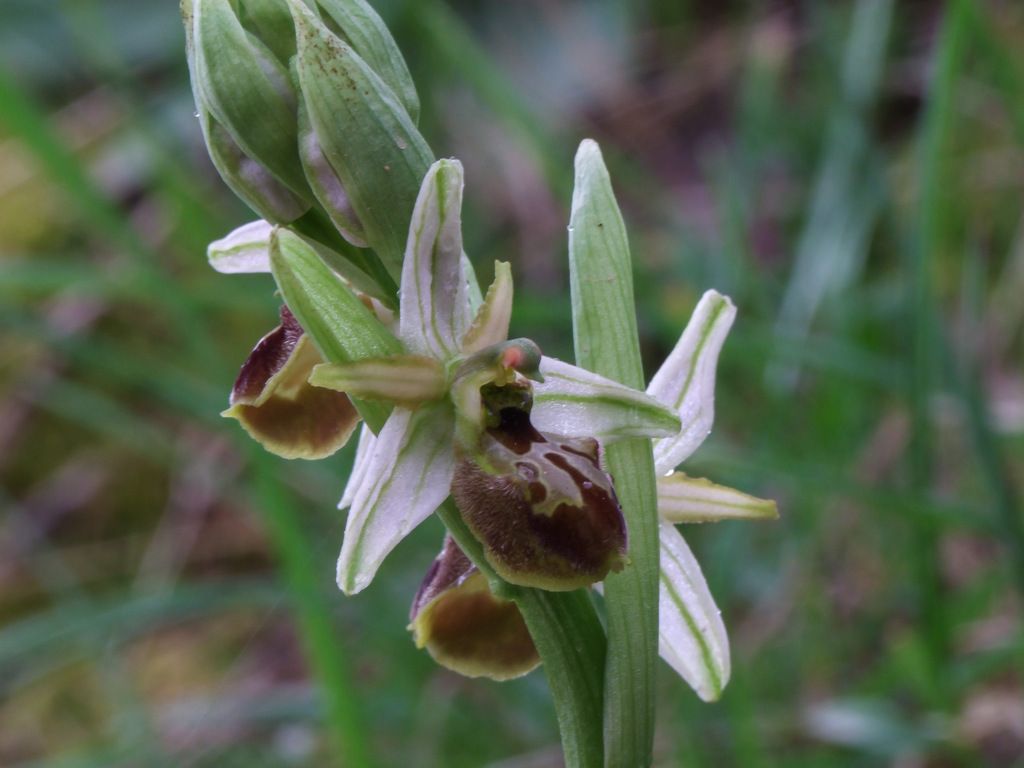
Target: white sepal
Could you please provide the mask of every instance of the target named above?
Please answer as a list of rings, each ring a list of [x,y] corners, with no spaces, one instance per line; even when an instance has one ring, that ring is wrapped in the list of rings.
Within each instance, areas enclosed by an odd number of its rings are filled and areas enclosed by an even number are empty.
[[[412,216],[402,272],[400,304],[400,335],[410,352],[447,360],[456,353],[470,321],[462,263],[461,211],[463,180],[462,166],[456,159],[436,161],[428,171],[422,183]]]
[[[216,271],[227,274],[248,273],[270,273],[269,248],[272,225],[261,219],[240,226],[224,237],[209,244],[207,251],[208,262]]]
[[[363,422],[361,429],[352,468],[341,499],[338,505],[338,509],[343,510],[350,507],[362,481],[369,477],[368,472],[369,462],[375,447],[376,437],[369,427]]]
[[[752,496],[734,489],[715,484],[706,479],[690,477],[681,472],[675,472],[670,475],[657,478],[658,509],[659,515],[663,520],[673,523],[698,523],[737,519],[773,519],[778,517],[776,502]]]
[[[714,391],[716,367],[720,351],[735,317],[736,309],[730,299],[712,290],[703,295],[676,346],[653,378],[647,389],[647,393],[674,409],[682,422],[682,430],[675,436],[656,441],[654,449],[655,467],[659,475],[669,472],[687,458],[700,446],[711,430],[714,418]]]
[[[730,676],[730,658],[727,634],[718,609],[709,591],[699,565],[682,536],[672,524],[662,522],[660,526],[660,534],[659,653],[704,701],[713,701],[719,698]]]
[[[450,404],[443,403],[421,407],[414,411],[395,407],[378,436],[372,455],[367,464],[365,476],[356,489],[347,521],[337,572],[338,585],[346,594],[356,594],[370,583],[382,561],[395,546],[442,503],[449,494],[455,462],[452,444],[453,417]]]
[[[608,442],[618,439],[636,437],[657,437],[675,434],[679,431],[680,422],[674,411],[646,394],[586,370],[553,358],[543,357],[539,368],[544,380],[533,385],[534,402],[531,417],[532,424],[542,432],[575,436],[589,436]]]

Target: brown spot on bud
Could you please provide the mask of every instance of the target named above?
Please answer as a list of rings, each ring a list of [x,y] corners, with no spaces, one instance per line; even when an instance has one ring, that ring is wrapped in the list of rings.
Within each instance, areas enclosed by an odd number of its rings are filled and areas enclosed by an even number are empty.
[[[490,592],[486,580],[450,537],[446,537],[442,552],[432,564],[413,602],[410,617],[417,647],[425,647],[434,659],[443,666],[466,676],[506,680],[526,674],[539,664],[540,660],[518,608],[513,602],[498,598]]]

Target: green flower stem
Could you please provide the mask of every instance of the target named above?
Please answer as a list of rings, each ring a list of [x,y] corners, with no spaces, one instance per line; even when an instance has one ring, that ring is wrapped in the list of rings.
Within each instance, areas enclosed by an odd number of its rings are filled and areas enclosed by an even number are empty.
[[[569,768],[597,768],[603,764],[602,723],[603,699],[602,695],[606,645],[604,634],[589,595],[585,590],[554,592],[516,587],[502,581],[485,560],[482,547],[465,524],[450,497],[438,510],[438,514],[460,547],[488,579],[494,593],[516,602],[526,622],[543,663],[554,702],[562,740],[565,765]]]
[[[658,645],[659,550],[656,485],[650,439],[633,439],[607,446],[605,457],[628,525],[630,566],[606,579],[604,590],[607,611],[608,647],[605,676],[604,733],[607,766],[634,768],[651,765],[653,747],[655,674]],[[637,332],[630,255],[623,222],[598,145],[588,139],[582,143],[576,157],[575,185],[569,231],[569,253],[576,364],[641,391],[645,386]]]

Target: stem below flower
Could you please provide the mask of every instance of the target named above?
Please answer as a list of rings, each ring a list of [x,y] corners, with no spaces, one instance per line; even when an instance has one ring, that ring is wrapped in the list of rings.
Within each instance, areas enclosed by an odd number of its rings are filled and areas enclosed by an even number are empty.
[[[484,558],[482,546],[468,529],[450,497],[438,510],[438,514],[459,546],[487,578],[495,595],[516,601],[543,662],[556,709],[566,768],[600,768],[603,764],[602,724],[604,671],[606,646],[604,633],[589,595],[584,589],[571,592],[552,592],[513,586],[501,580]]]

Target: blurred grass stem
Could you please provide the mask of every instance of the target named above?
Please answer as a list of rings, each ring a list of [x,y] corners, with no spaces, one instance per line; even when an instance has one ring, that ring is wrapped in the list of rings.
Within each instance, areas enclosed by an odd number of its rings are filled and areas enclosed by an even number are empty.
[[[923,498],[930,496],[934,469],[934,437],[931,419],[932,397],[940,347],[939,327],[941,322],[934,303],[934,265],[941,238],[946,201],[943,183],[944,151],[948,144],[955,88],[963,59],[963,45],[968,19],[968,0],[955,0],[947,6],[937,43],[933,74],[929,90],[931,95],[921,129],[918,163],[918,206],[912,225],[910,258],[911,356],[911,407],[910,476],[913,488]],[[913,558],[933,676],[936,682],[941,679],[939,668],[949,651],[951,626],[946,615],[938,554],[940,530],[933,519],[915,506],[908,510],[914,531]]]
[[[249,449],[249,457],[255,476],[254,506],[261,512],[271,535],[304,642],[324,699],[324,719],[332,740],[337,765],[349,768],[368,768],[374,765],[367,740],[367,729],[359,699],[345,655],[345,649],[339,642],[338,633],[331,620],[332,612],[329,600],[321,588],[322,574],[315,561],[308,556],[313,549],[296,512],[297,506],[277,480],[273,459],[255,445]]]

